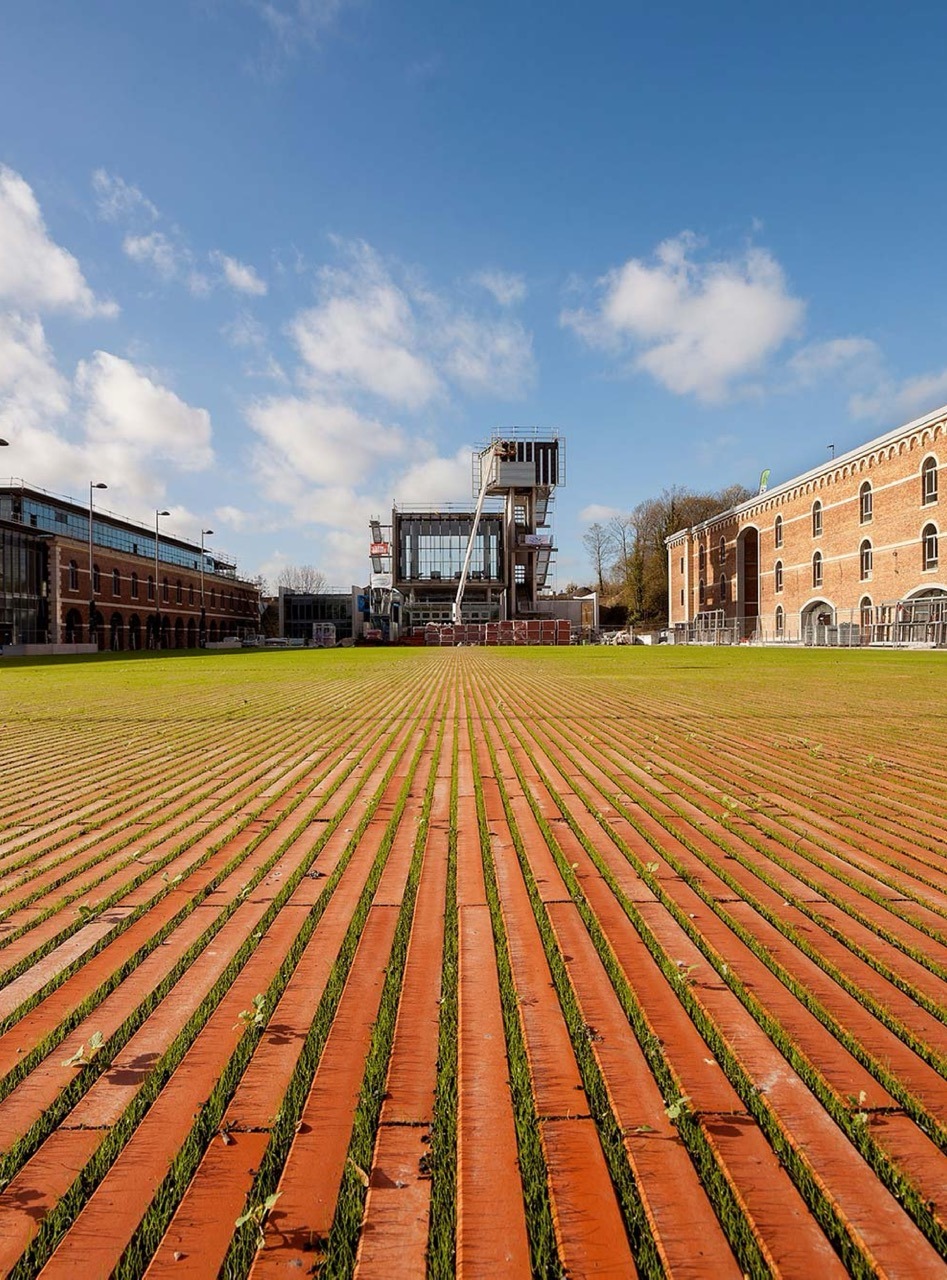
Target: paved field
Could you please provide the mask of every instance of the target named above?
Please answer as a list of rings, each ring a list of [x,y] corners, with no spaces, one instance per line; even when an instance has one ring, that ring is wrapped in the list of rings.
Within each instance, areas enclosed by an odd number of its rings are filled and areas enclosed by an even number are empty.
[[[947,1272],[947,735],[947,655],[690,650],[459,650],[208,655],[0,668],[0,1275],[84,1277],[452,1276],[944,1276]]]

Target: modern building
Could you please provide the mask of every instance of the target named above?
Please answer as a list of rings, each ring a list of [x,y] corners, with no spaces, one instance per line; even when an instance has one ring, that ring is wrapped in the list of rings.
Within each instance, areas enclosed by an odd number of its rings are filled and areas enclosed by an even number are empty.
[[[259,585],[238,577],[235,563],[200,544],[171,536],[160,529],[160,511],[152,528],[102,510],[83,504],[16,481],[0,485],[0,643],[7,645],[36,644],[95,644],[101,649],[186,648],[259,631]]]
[[[947,643],[947,574],[940,555],[947,494],[939,479],[947,457],[947,410],[946,406],[848,452],[667,539],[669,578],[669,619],[679,639],[729,638],[812,643]]]
[[[384,527],[377,518],[371,522],[371,623],[386,638],[396,638],[399,630],[454,623],[477,624],[546,618],[553,612],[546,594],[555,547],[549,526],[554,489],[565,481],[565,443],[557,434],[527,428],[494,433],[490,441],[472,455],[474,507],[393,508],[390,526]]]
[[[315,593],[293,591],[280,586],[278,600],[278,635],[289,639],[300,640],[309,645],[328,647],[359,636],[366,612],[364,588],[352,587],[347,591],[340,589],[328,589]]]

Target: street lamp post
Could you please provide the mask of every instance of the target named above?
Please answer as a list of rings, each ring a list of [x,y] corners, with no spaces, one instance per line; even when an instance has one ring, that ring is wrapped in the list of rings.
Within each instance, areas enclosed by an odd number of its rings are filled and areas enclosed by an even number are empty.
[[[105,490],[109,486],[102,482],[90,482],[89,489],[88,549],[89,597],[89,643],[97,643],[95,621],[96,614],[95,605],[95,595],[93,561],[93,493],[94,489]]]
[[[155,649],[161,651],[161,625],[160,592],[158,577],[159,551],[159,518],[170,515],[169,510],[156,510],[155,515],[155,573],[154,577],[155,599]]]
[[[199,647],[203,649],[206,645],[206,617],[204,583],[204,537],[214,533],[213,529],[201,529],[200,558],[200,610]]]

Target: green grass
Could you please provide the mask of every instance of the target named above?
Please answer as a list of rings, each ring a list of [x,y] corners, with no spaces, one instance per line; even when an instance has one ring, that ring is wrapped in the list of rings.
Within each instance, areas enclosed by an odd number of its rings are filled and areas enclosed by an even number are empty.
[[[614,1113],[509,800],[520,786],[669,1107],[682,1090],[671,1052],[661,1045],[556,836],[579,841],[850,1271],[869,1275],[871,1266],[826,1186],[758,1087],[695,982],[688,981],[595,846],[608,838],[757,1028],[767,1035],[832,1120],[938,1251],[947,1254],[947,1236],[913,1169],[884,1147],[869,1106],[865,1117],[793,1040],[779,1016],[705,936],[683,902],[691,892],[731,935],[735,957],[745,945],[790,998],[886,1089],[931,1144],[928,1177],[947,1135],[934,1102],[902,1082],[869,1036],[845,1026],[844,1006],[806,987],[804,959],[875,1021],[936,1072],[947,1077],[944,1041],[918,1031],[866,983],[864,966],[930,1017],[945,1021],[947,967],[934,917],[947,911],[928,896],[945,886],[947,770],[947,653],[638,647],[596,649],[249,651],[0,661],[0,878],[0,990],[71,939],[89,920],[141,888],[146,899],[0,1020],[0,1034],[11,1037],[70,981],[70,1003],[29,1041],[0,1086],[6,1104],[81,1023],[93,1029],[96,1011],[176,929],[283,822],[287,833],[249,881],[252,892],[295,840],[305,846],[253,929],[265,932],[334,830],[346,831],[346,850],[296,939],[262,986],[264,1022],[271,1015],[385,788],[377,784],[360,820],[345,816],[365,788],[360,770],[396,738],[402,744],[385,777],[397,783],[385,834],[310,1028],[246,1205],[249,1209],[276,1190],[410,787],[425,806],[352,1131],[350,1155],[323,1264],[325,1276],[351,1275],[366,1199],[358,1169],[371,1167],[438,757],[450,765],[448,864],[437,1089],[430,1147],[429,1275],[444,1280],[456,1267],[458,750],[460,741],[483,731],[514,845],[511,854],[491,853],[475,749],[472,755],[482,858],[497,958],[513,1108],[534,1274],[561,1273],[546,1171],[494,857],[512,856],[524,883],[630,1241],[643,1274],[661,1275],[660,1241],[653,1238]],[[122,1152],[256,950],[249,935],[144,1079],[141,1089],[52,1213],[13,1274],[35,1274]],[[60,1093],[0,1161],[0,1179],[13,1178],[67,1115],[245,900],[236,891],[207,916],[207,926],[82,1069],[64,1077]],[[120,1263],[122,1277],[142,1274],[217,1129],[266,1026],[249,1025],[223,1068]],[[749,1275],[766,1273],[759,1241],[696,1113],[684,1108],[676,1125],[738,1260]],[[84,968],[176,888],[161,872],[201,842],[188,867],[219,857],[213,877],[105,975],[82,986]],[[235,1231],[225,1273],[247,1275],[258,1245],[253,1223]],[[432,711],[447,685],[467,692],[453,714]],[[530,768],[562,814],[551,820],[533,793]],[[878,868],[859,864],[866,834],[879,841]],[[811,896],[818,891],[841,912],[823,923]],[[752,924],[728,910],[726,893],[753,908]],[[792,814],[755,803],[764,791],[794,806]],[[590,837],[571,815],[591,813],[602,836]],[[770,928],[787,944],[779,959],[765,945]],[[158,861],[139,869],[134,858],[160,844]],[[26,946],[3,973],[4,950]],[[435,747],[430,773],[421,763],[425,743]],[[871,929],[878,945],[869,947],[854,927]],[[773,891],[796,913],[784,919]],[[822,954],[821,940],[849,949]]]

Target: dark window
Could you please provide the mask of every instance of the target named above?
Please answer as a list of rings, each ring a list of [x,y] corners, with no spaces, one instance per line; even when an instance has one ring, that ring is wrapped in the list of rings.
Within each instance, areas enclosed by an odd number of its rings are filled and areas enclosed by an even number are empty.
[[[112,593],[114,597],[119,597],[121,594],[121,577],[118,569],[114,569],[112,575]]]
[[[924,570],[934,569],[938,567],[938,530],[934,524],[929,524],[922,530],[922,564]]]
[[[702,608],[705,603],[706,595],[706,589],[704,580],[700,578],[699,585],[699,604]]]
[[[176,582],[176,603],[183,603],[183,589],[181,581],[178,579]]]
[[[728,604],[728,581],[726,575],[722,574],[720,578],[720,595],[719,604],[722,606]]]
[[[782,561],[776,561],[774,569],[774,588],[776,593],[783,592],[783,565]]]
[[[152,601],[155,597],[155,579],[149,574],[147,581],[147,598]]]
[[[78,566],[76,560],[71,560],[69,566],[69,590],[78,591]]]
[[[704,574],[706,567],[706,551],[704,546],[700,545],[698,553],[698,569],[700,574]]]
[[[774,525],[774,545],[777,549],[782,547],[783,543],[783,519],[781,515],[777,515]]]
[[[859,495],[859,507],[860,523],[864,524],[872,521],[873,515],[873,494],[870,482],[865,481],[860,488]]]
[[[821,552],[816,552],[813,557],[812,562],[812,583],[813,587],[817,588],[822,586],[823,578],[823,558]]]
[[[922,506],[938,502],[938,464],[936,458],[928,457],[922,465],[921,477],[922,481]]]
[[[130,583],[130,593],[132,598],[137,599],[139,598],[139,581],[138,574],[132,571]]]
[[[812,511],[812,536],[815,537],[821,536],[823,532],[823,507],[821,501],[817,501],[813,504]]]
[[[775,627],[777,634],[782,634],[784,629],[784,611],[782,606],[777,606],[775,613]]]
[[[869,580],[872,575],[873,555],[871,542],[865,538],[861,544],[859,553],[860,557],[860,578],[862,581]]]
[[[194,602],[194,587],[192,582],[188,588],[188,603],[193,606]]]
[[[101,579],[99,567],[96,563],[93,566],[93,589],[94,593],[101,593]]]
[[[169,585],[168,580],[166,577],[162,579],[161,590],[162,588],[162,600],[165,602],[169,602]]]

